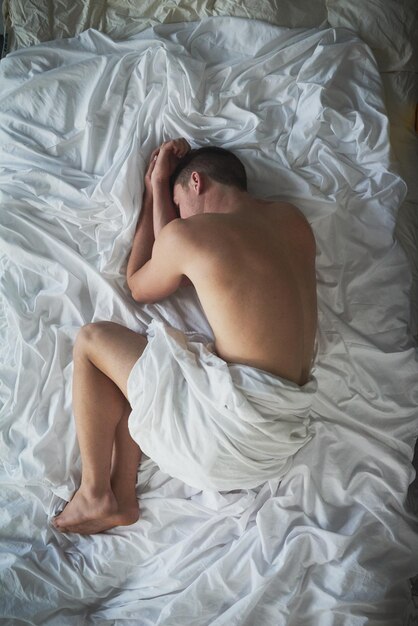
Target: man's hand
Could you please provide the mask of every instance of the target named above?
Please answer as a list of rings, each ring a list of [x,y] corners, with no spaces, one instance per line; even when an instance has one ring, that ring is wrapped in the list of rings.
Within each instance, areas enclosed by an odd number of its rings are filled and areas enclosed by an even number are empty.
[[[173,173],[180,159],[184,157],[189,152],[191,148],[188,142],[183,137],[165,142],[156,150],[153,153],[151,157],[151,162],[149,167],[151,184],[159,184],[162,182],[168,182],[170,177]]]
[[[145,194],[152,198],[152,182],[151,178],[154,170],[157,158],[160,148],[158,148],[153,151],[151,155],[149,164],[145,174],[144,180]]]
[[[169,178],[173,172],[179,160],[190,150],[190,146],[185,139],[180,138],[166,142],[152,152],[144,180],[144,193],[142,207],[127,268],[127,277],[128,285],[132,288],[133,275],[149,261],[155,239],[163,227],[178,216],[171,197],[169,186]]]

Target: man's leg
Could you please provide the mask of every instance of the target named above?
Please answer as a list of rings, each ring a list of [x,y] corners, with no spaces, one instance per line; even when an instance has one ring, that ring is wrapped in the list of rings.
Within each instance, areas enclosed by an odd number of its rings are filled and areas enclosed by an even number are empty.
[[[132,408],[126,400],[126,405],[125,412],[118,424],[115,433],[115,440],[113,448],[111,471],[111,488],[116,498],[119,509],[125,511],[127,517],[132,517],[132,523],[137,521],[139,515],[138,502],[136,494],[136,488],[138,468],[141,457],[141,451],[139,447],[130,435],[128,427],[128,418]]]
[[[122,326],[109,322],[99,322],[83,327],[78,335],[74,350],[73,407],[82,462],[82,478],[80,488],[61,514],[52,521],[56,528],[65,532],[75,532],[85,534],[101,532],[115,526],[134,523],[140,517],[135,493],[136,477],[140,456],[139,448],[129,435],[127,423],[130,407],[127,401],[127,381],[132,368],[146,346],[146,338]]]

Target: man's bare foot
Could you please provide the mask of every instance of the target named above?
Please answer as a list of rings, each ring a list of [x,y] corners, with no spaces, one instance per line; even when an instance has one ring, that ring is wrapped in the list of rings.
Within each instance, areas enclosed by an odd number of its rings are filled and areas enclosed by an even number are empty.
[[[52,520],[52,523],[57,530],[66,533],[93,534],[103,532],[117,526],[129,525],[135,523],[139,517],[139,510],[138,503],[133,502],[128,505],[120,506],[111,489],[100,497],[88,495],[81,487],[75,494],[73,498],[66,506],[62,512]]]

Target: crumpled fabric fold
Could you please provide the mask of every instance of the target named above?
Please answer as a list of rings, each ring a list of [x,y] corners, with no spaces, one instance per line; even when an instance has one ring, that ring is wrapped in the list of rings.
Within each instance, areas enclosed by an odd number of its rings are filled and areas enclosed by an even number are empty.
[[[311,439],[309,414],[316,383],[314,376],[302,387],[292,382],[248,365],[228,364],[215,354],[211,344],[194,334],[186,334],[154,319],[148,329],[149,342],[143,354],[134,366],[128,380],[128,396],[132,409],[129,419],[130,432],[145,454],[154,460],[164,472],[200,489],[227,490],[255,487],[271,479],[281,478],[291,466],[293,455]]]

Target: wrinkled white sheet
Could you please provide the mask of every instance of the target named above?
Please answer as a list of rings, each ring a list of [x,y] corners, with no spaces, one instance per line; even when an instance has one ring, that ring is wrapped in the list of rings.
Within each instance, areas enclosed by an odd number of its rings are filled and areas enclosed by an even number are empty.
[[[233,19],[216,19],[182,26],[161,27],[119,44],[91,30],[74,39],[16,51],[0,63],[0,264],[1,448],[0,496],[1,580],[0,614],[9,624],[165,624],[300,626],[400,624],[408,593],[408,578],[416,572],[417,530],[404,507],[405,493],[413,475],[410,459],[417,429],[418,369],[407,333],[409,273],[405,257],[393,239],[394,216],[405,194],[405,184],[391,169],[387,125],[376,64],[368,49],[350,30],[296,31]],[[139,307],[131,300],[123,274],[138,215],[145,164],[154,146],[172,135],[184,135],[196,145],[213,142],[235,150],[247,166],[252,191],[265,197],[290,199],[304,211],[313,226],[318,244],[317,266],[321,332],[316,370],[318,389],[313,406],[313,439],[299,451],[286,477],[257,488],[220,493],[197,490],[165,475],[149,460],[141,465],[138,488],[143,516],[135,525],[92,537],[59,534],[47,522],[78,484],[80,468],[71,408],[72,343],[81,324],[108,318],[142,332],[153,317],[181,328],[210,333],[192,290],[183,291],[158,305]]]
[[[198,489],[221,491],[257,487],[271,479],[280,479],[287,473],[298,450],[310,440],[309,421],[313,395],[317,387],[314,375],[302,388],[289,381],[246,365],[228,364],[215,354],[209,339],[183,333],[155,319],[147,329],[148,343],[143,354],[135,364],[128,378],[128,399],[132,408],[128,423],[131,435],[141,449],[166,473]]]
[[[36,0],[36,4],[29,5],[26,0],[3,0],[8,50],[14,50],[54,39],[74,36],[90,28],[103,32],[115,40],[125,39],[139,33],[149,27],[164,23],[190,22],[213,16],[225,16],[262,20],[278,26],[293,27],[322,27],[326,22],[327,8],[324,0],[310,0],[309,11],[306,10],[306,0],[193,0],[170,2],[161,2],[161,0],[142,0],[138,2],[130,0],[111,0],[111,2],[97,2],[97,0],[85,0],[81,3],[58,3],[54,0]],[[409,15],[405,10],[406,24],[410,24]],[[380,7],[376,7],[377,14]]]

